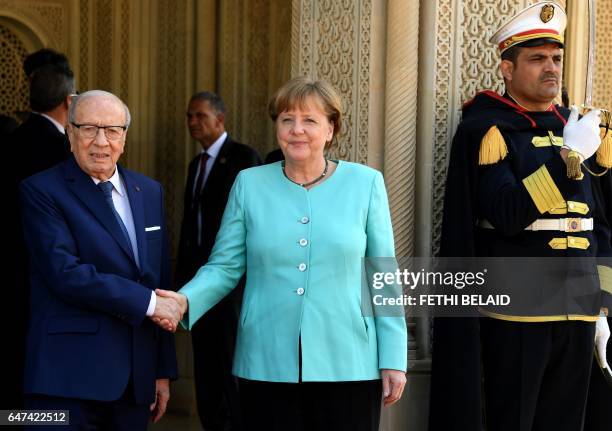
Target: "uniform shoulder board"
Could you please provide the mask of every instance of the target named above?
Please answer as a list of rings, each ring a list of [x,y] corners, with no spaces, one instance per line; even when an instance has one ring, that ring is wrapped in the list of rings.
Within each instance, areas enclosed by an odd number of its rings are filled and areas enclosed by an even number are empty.
[[[484,136],[481,141],[479,155],[479,165],[488,165],[496,163],[502,160],[507,156],[508,152],[507,146],[503,137],[497,126],[492,126]]]

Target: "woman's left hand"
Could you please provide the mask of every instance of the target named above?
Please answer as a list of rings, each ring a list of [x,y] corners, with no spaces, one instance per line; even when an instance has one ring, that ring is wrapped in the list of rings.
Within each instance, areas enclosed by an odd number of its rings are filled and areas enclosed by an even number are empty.
[[[385,407],[389,406],[397,402],[401,398],[406,382],[405,372],[397,370],[387,369],[382,369],[381,373],[383,389],[383,398]]]

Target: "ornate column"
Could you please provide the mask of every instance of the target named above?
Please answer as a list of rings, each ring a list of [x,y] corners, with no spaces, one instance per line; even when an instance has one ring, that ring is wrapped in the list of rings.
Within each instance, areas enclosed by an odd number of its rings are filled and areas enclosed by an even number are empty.
[[[396,245],[397,256],[411,256],[414,252],[414,233],[415,211],[414,203],[415,183],[417,99],[418,72],[419,5],[418,0],[389,0],[387,6],[387,43],[385,101],[385,128],[384,169],[386,184],[390,202]]]

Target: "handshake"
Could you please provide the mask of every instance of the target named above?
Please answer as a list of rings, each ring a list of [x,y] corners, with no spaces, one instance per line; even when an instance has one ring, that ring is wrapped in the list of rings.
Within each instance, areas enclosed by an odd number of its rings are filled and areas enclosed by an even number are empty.
[[[154,312],[152,316],[150,316],[151,320],[164,329],[171,332],[175,332],[180,321],[188,308],[188,302],[186,296],[176,292],[160,289],[156,289],[156,304]]]

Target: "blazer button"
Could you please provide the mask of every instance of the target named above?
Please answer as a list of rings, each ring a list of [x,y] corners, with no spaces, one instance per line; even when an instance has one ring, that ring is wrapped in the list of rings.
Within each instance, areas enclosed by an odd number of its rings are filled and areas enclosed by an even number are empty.
[[[305,216],[301,218],[300,221],[302,224],[306,224],[309,223],[309,218]]]
[[[300,246],[305,247],[308,243],[308,241],[304,238],[300,239],[299,242]]]
[[[297,295],[302,296],[304,294],[305,290],[301,287],[297,289],[297,292],[296,290]]]
[[[298,267],[299,271],[304,272],[306,270],[307,266],[305,263],[300,263]]]

